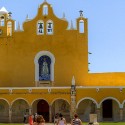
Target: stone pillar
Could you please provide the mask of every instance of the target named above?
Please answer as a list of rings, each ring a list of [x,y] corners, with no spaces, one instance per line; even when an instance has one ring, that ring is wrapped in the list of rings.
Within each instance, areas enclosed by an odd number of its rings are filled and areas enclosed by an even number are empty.
[[[123,121],[123,108],[120,108],[120,121]]]
[[[9,123],[13,122],[12,121],[12,118],[11,120],[12,116],[12,108],[13,107],[9,106]]]
[[[97,122],[100,122],[101,120],[101,114],[100,110],[102,109],[98,108],[97,109],[96,111],[97,115]]]
[[[71,120],[76,112],[76,92],[75,87],[74,85],[74,89],[75,90],[71,89],[71,105],[70,116]],[[73,89],[73,86],[72,87]]]
[[[53,106],[49,105],[49,122],[52,122],[52,107]]]
[[[29,109],[29,115],[33,114],[32,113],[32,106],[30,106]]]

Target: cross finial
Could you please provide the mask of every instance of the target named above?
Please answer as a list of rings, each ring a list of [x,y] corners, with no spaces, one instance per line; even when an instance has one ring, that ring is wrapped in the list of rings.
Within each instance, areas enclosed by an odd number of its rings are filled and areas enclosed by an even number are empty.
[[[78,12],[80,13],[80,17],[83,17],[83,11],[81,10]]]

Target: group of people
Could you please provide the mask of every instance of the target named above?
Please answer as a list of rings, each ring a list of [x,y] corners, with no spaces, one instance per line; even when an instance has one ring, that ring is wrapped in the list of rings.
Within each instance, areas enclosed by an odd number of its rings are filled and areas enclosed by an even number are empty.
[[[56,114],[54,120],[54,124],[59,125],[67,125],[66,119],[64,118],[62,114]],[[74,117],[71,121],[71,125],[82,125],[82,121],[79,119],[77,114],[74,114]]]
[[[39,115],[35,114],[34,117],[31,115],[30,114],[28,121],[29,119],[29,125],[45,125],[45,120],[42,115]],[[57,113],[54,118],[54,125],[67,125],[66,119],[64,118],[62,114],[59,114]],[[71,125],[82,125],[82,121],[79,119],[77,114],[75,114],[73,119],[71,121]],[[27,120],[25,118],[24,116],[24,120]]]
[[[42,115],[36,115],[38,116],[34,119],[36,120],[33,120],[32,115],[29,117],[29,125],[45,125],[45,121]]]

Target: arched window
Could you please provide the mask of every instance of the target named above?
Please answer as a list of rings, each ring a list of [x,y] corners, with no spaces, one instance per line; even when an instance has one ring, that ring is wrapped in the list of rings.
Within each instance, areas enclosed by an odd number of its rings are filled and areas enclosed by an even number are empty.
[[[51,52],[47,51],[40,51],[40,52],[36,54],[34,61],[35,65],[35,78],[36,86],[38,86],[37,82],[38,84],[38,82],[43,83],[45,82],[49,83],[54,81],[54,70],[55,58],[53,54]]]
[[[0,16],[0,26],[4,26],[5,25],[5,21],[4,16]]]
[[[7,24],[7,36],[12,36],[12,22],[9,21]]]
[[[37,34],[39,35],[44,34],[44,22],[42,21],[38,21],[37,26]]]
[[[43,81],[43,80],[48,81],[52,80],[50,79],[51,73],[50,69],[51,61],[50,57],[49,57],[45,55],[44,55],[40,57],[38,61],[39,65],[39,81]]]
[[[47,34],[51,34],[49,35],[53,34],[53,22],[51,21],[47,21]]]
[[[79,31],[80,33],[84,33],[84,22],[85,21],[81,20],[79,22]]]
[[[44,17],[46,15],[48,15],[48,7],[49,6],[45,5],[43,7],[43,13]]]

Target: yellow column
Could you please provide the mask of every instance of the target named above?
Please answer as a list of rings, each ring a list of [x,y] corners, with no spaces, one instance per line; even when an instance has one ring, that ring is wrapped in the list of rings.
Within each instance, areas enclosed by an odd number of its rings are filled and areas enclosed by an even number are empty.
[[[49,122],[52,122],[52,107],[53,106],[49,105]]]
[[[12,118],[11,120],[12,116],[12,108],[13,107],[9,106],[9,123],[13,122],[12,121]]]
[[[97,114],[97,121],[100,122],[101,121],[101,117],[100,108],[97,108],[96,112]]]
[[[120,108],[120,121],[123,121],[123,108]]]
[[[29,106],[29,115],[33,114],[32,113],[32,106]]]

